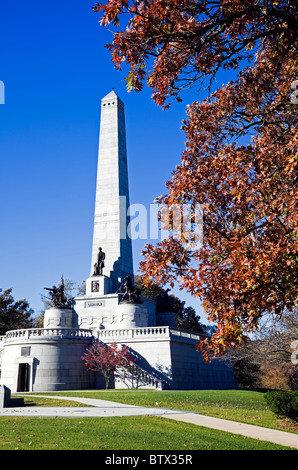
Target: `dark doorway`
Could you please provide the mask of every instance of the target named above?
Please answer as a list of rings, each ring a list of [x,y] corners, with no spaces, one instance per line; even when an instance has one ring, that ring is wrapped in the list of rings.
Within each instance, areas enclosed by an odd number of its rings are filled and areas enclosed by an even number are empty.
[[[18,387],[17,391],[20,392],[25,392],[29,391],[29,364],[27,363],[20,363],[19,366],[18,383]]]

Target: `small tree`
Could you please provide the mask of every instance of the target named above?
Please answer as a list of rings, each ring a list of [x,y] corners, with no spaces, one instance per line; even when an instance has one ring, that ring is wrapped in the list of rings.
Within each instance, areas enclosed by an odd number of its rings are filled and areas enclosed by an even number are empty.
[[[115,372],[116,368],[120,366],[124,367],[128,367],[132,364],[132,359],[129,353],[129,346],[124,346],[120,350],[115,342],[110,345],[101,342],[97,342],[89,349],[86,352],[82,357],[88,370],[93,371],[101,371],[104,376],[106,385],[106,389],[108,389],[111,376]]]

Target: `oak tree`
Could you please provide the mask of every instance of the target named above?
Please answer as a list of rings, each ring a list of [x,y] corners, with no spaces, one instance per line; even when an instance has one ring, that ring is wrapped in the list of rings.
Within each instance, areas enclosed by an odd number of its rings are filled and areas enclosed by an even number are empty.
[[[128,89],[141,90],[145,82],[152,89],[154,102],[166,109],[173,99],[180,101],[184,88],[209,86],[209,95],[186,106],[187,117],[182,125],[187,140],[180,164],[173,172],[171,180],[167,182],[167,194],[158,198],[158,202],[170,205],[198,204],[202,207],[204,233],[202,245],[190,247],[187,233],[179,238],[170,236],[155,246],[147,245],[144,251],[145,260],[140,264],[147,283],[154,282],[162,286],[178,281],[181,287],[201,299],[209,319],[217,325],[217,331],[209,341],[199,345],[206,357],[211,353],[221,356],[228,347],[239,345],[248,333],[255,330],[265,315],[282,315],[286,308],[290,312],[298,295],[297,211],[298,201],[297,182],[298,176],[297,133],[298,25],[297,1],[293,0],[131,0],[107,0],[105,4],[96,4],[93,10],[102,12],[102,26],[112,25],[117,26],[112,43],[108,45],[115,66],[120,69],[125,61],[129,69],[127,80]],[[221,70],[232,70],[236,78],[214,90],[214,82]]]

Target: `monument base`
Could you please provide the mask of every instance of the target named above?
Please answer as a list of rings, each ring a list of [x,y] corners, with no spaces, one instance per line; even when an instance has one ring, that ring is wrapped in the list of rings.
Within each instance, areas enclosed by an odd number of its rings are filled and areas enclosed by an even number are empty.
[[[196,347],[197,342],[201,339],[201,335],[165,326],[155,326],[144,328],[127,328],[112,330],[99,330],[95,336],[100,340],[108,344],[117,343],[120,347],[125,344],[130,347],[130,353],[135,360],[132,375],[127,371],[119,370],[115,377],[115,388],[136,387],[147,388],[153,378],[159,381],[162,389],[183,390],[214,389],[235,389],[233,369],[228,362],[220,359],[214,359],[210,362],[206,362]],[[146,372],[147,376],[142,372]]]
[[[85,280],[87,281],[86,282],[86,295],[95,296],[95,297],[99,295],[99,296],[106,295],[112,293],[111,284],[111,280],[109,277],[102,275],[95,275]]]
[[[45,309],[44,320],[44,328],[62,327],[67,328],[72,328],[73,326],[73,311],[71,308],[53,307],[46,310]]]
[[[120,302],[117,307],[116,312],[116,321],[115,328],[131,328],[142,327],[153,326],[152,318],[150,322],[150,317],[146,305],[142,304],[133,303],[125,302]]]
[[[155,300],[141,297],[142,303],[137,303],[121,302],[122,298],[122,294],[111,294],[101,295],[94,293],[91,296],[90,293],[83,296],[74,298],[73,302],[73,306],[75,321],[75,327],[92,329],[94,331],[105,329],[130,328],[153,326],[156,324],[155,309]]]

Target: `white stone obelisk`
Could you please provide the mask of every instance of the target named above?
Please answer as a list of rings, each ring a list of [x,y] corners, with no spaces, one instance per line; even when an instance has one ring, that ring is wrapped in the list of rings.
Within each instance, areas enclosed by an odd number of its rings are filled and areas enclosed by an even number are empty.
[[[101,100],[101,112],[97,178],[94,224],[91,270],[91,276],[94,276],[94,268],[100,247],[105,254],[104,266],[102,272],[102,276],[110,278],[110,293],[115,292],[121,282],[123,282],[126,275],[130,275],[133,281],[133,269],[132,246],[131,238],[127,235],[127,228],[129,221],[127,210],[129,206],[129,193],[127,160],[126,137],[124,104],[113,90]]]

